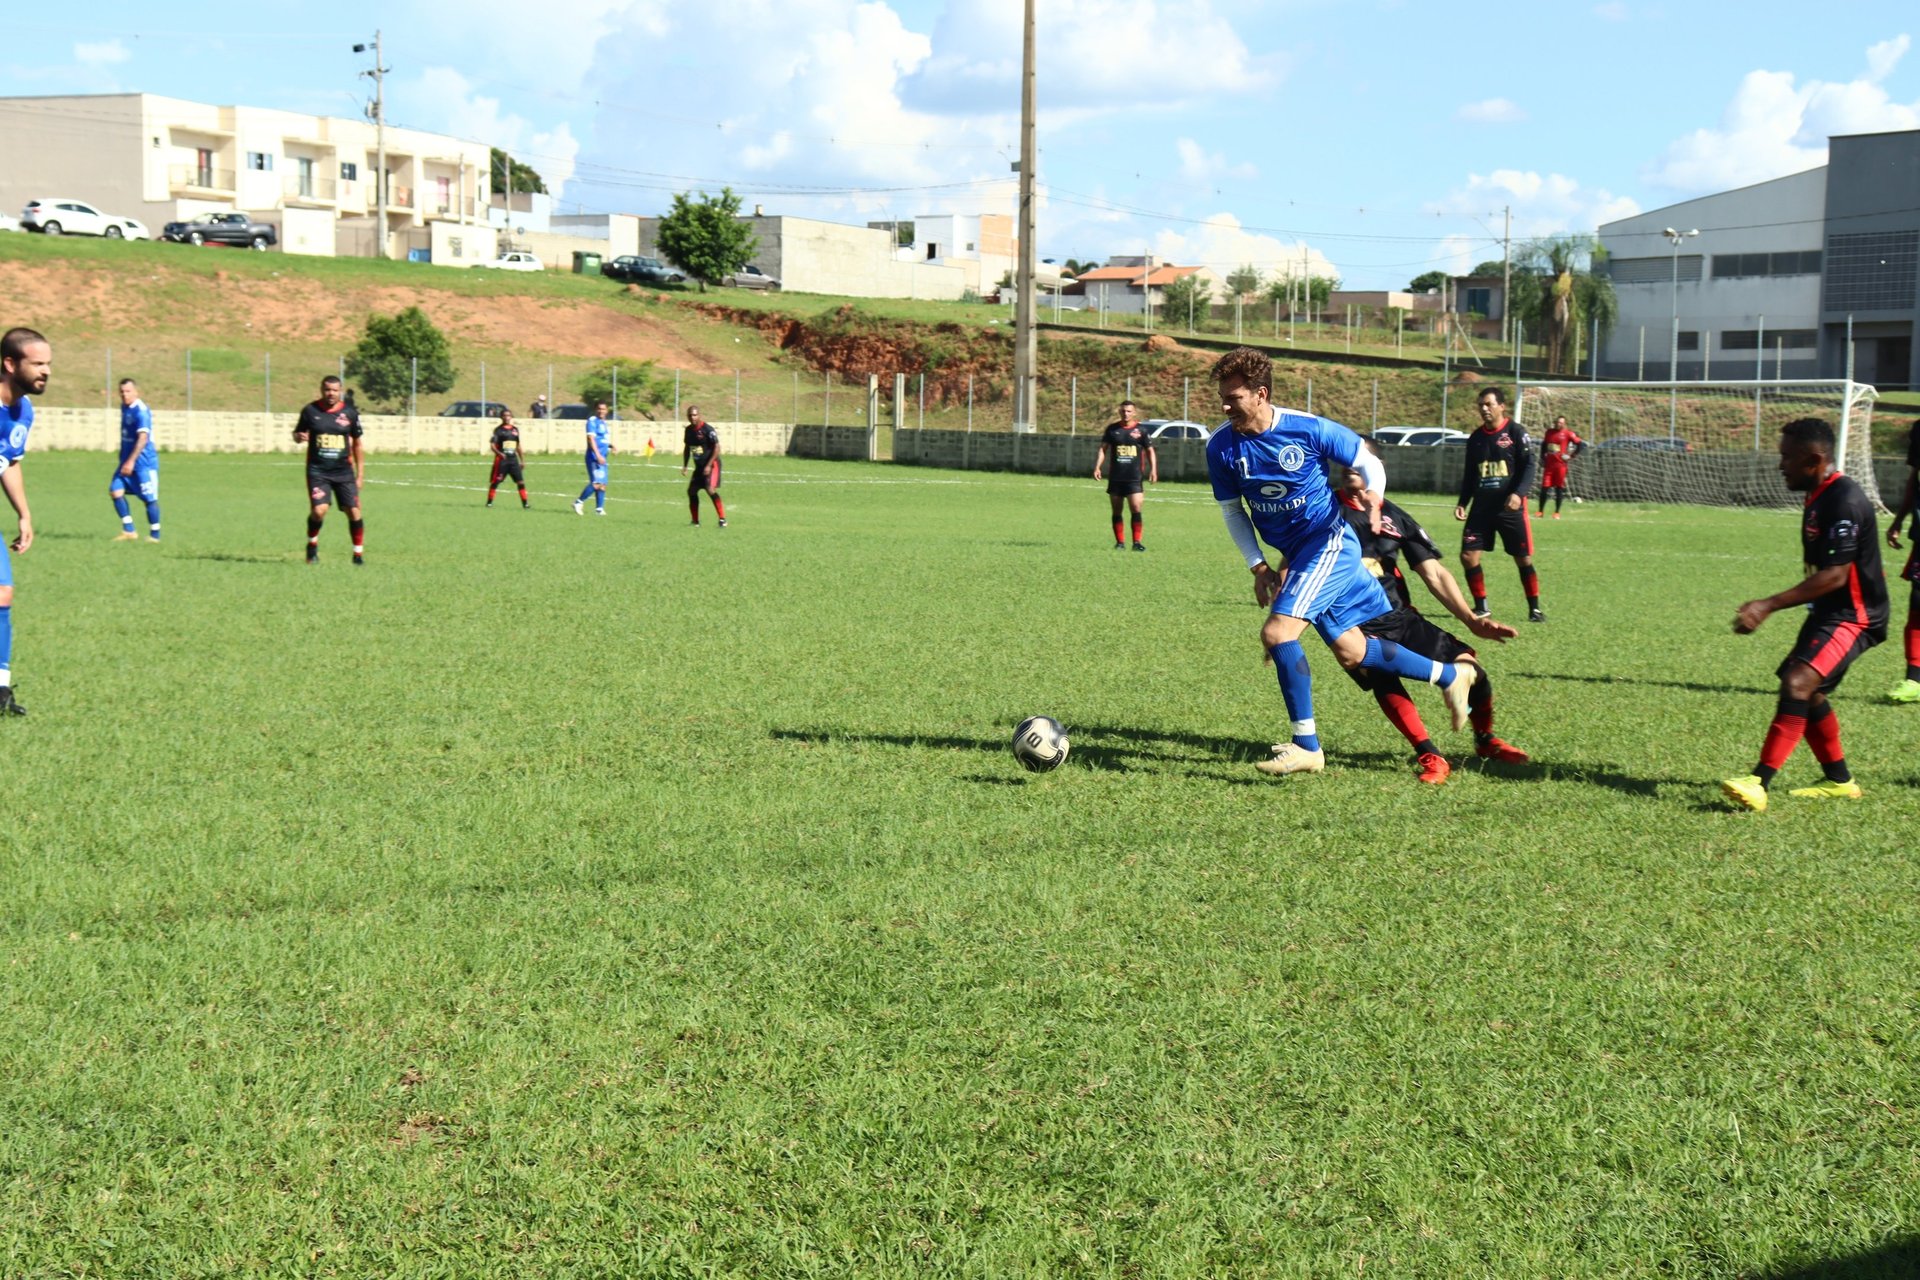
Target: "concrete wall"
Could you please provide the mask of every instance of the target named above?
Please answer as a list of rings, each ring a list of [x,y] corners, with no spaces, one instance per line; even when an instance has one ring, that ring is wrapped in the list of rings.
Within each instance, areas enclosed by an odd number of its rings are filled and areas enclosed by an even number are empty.
[[[337,249],[337,218],[330,210],[291,208],[282,210],[279,229],[280,245],[283,252],[318,256],[335,256]]]
[[[110,214],[140,218],[157,235],[161,222],[172,216],[164,189],[159,194],[159,203],[150,202],[142,186],[141,121],[140,95],[119,95],[0,99],[0,136],[12,140],[14,150],[6,164],[0,164],[0,208],[16,217],[30,198],[65,197],[87,202]]]
[[[497,232],[492,226],[434,221],[430,226],[432,262],[437,266],[472,267],[495,259]]]

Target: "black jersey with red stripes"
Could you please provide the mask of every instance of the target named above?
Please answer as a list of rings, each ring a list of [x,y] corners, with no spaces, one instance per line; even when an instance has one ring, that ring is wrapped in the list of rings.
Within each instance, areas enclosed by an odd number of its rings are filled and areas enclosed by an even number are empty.
[[[1845,621],[1872,627],[1885,627],[1889,610],[1888,593],[1882,565],[1874,506],[1857,482],[1837,471],[1831,473],[1806,497],[1802,531],[1804,562],[1810,574],[1842,564],[1848,568],[1847,578],[1841,585],[1810,602],[1812,617],[1825,621]]]
[[[1465,465],[1458,498],[1459,505],[1502,506],[1514,494],[1525,498],[1530,491],[1535,467],[1532,443],[1524,427],[1516,420],[1508,419],[1494,426],[1479,428],[1470,434],[1465,444]]]
[[[1414,608],[1398,559],[1404,554],[1409,565],[1416,567],[1427,561],[1443,559],[1442,553],[1429,534],[1406,512],[1390,501],[1383,501],[1380,531],[1372,531],[1368,513],[1355,498],[1343,493],[1340,497],[1341,511],[1358,539],[1364,564],[1375,576],[1395,609]]]

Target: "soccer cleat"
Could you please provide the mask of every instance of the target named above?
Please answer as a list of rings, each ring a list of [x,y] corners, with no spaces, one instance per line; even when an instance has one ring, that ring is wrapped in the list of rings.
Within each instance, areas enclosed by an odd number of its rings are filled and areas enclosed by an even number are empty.
[[[583,502],[580,500],[575,500],[572,505],[576,515],[583,515]]]
[[[527,510],[530,509],[530,501],[524,500],[523,499],[522,504],[523,510]]]
[[[25,716],[27,713],[25,708],[15,700],[12,686],[0,686],[0,716]]]
[[[725,528],[727,524],[726,518],[719,518],[716,525],[720,528]]]
[[[1434,785],[1444,784],[1451,773],[1450,766],[1445,758],[1436,753],[1426,752],[1416,756],[1417,782]]]
[[[1112,548],[1117,551],[1124,551],[1126,544],[1122,541],[1116,540]]]
[[[364,566],[364,557],[363,553],[357,552],[352,556],[352,563],[357,566]]]
[[[1143,542],[1133,542],[1133,551],[1138,552],[1145,552],[1146,549]]]
[[[494,502],[491,498],[484,503],[485,507],[490,509],[494,506]]]
[[[1552,514],[1552,519],[1557,520],[1561,519],[1561,514],[1558,510]]]
[[[1515,765],[1528,763],[1530,759],[1527,753],[1489,733],[1477,736],[1475,748],[1477,757],[1492,762]]]
[[[1472,611],[1474,617],[1480,619],[1486,619],[1491,617],[1490,610],[1485,603],[1476,604]]]
[[[1469,715],[1468,699],[1470,690],[1479,675],[1478,669],[1472,662],[1455,662],[1456,675],[1453,681],[1442,687],[1441,691],[1450,714],[1452,729],[1457,732],[1468,723]]]
[[[137,535],[131,530],[125,530],[113,537],[113,541],[119,542],[130,541],[137,541]]]
[[[1768,804],[1768,791],[1757,774],[1725,779],[1720,785],[1722,793],[1729,801],[1753,812],[1764,812]]]
[[[1885,694],[1886,701],[1895,704],[1909,704],[1920,703],[1920,682],[1912,679],[1904,679]]]
[[[319,554],[317,545],[310,543],[306,546],[305,559],[306,563],[310,565],[318,564]]]
[[[1271,777],[1303,772],[1318,772],[1324,770],[1324,752],[1319,750],[1309,750],[1289,742],[1272,745],[1272,758],[1256,762],[1255,768]]]
[[[1536,607],[1529,610],[1528,621],[1531,623],[1543,623],[1547,620],[1544,611]]]
[[[1863,795],[1862,789],[1853,781],[1840,782],[1825,780],[1813,786],[1792,789],[1789,794],[1794,797],[1814,799],[1860,799]]]
[[[603,507],[595,507],[595,515],[603,517],[606,515],[606,509]]]

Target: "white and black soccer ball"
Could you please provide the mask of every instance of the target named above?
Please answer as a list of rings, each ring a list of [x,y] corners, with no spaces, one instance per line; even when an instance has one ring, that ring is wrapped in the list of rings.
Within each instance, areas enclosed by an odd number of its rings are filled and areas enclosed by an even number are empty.
[[[1069,738],[1063,726],[1055,719],[1045,716],[1033,716],[1022,721],[1015,729],[1011,747],[1014,756],[1024,769],[1034,772],[1052,771],[1066,761],[1069,751]]]

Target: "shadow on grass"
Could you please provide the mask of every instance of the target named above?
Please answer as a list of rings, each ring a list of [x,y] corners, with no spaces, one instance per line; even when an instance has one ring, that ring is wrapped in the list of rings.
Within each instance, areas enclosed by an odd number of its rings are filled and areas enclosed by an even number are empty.
[[[217,562],[280,565],[292,563],[296,557],[292,554],[278,555],[268,555],[213,551],[189,553],[182,558]]]
[[[1632,677],[1590,676],[1548,672],[1511,672],[1502,670],[1500,680],[1540,680],[1605,685],[1625,684],[1711,694],[1742,693],[1773,696],[1778,693],[1778,686],[1760,687],[1741,684],[1713,683],[1641,679]]]
[[[1838,1258],[1823,1259],[1759,1273],[1755,1280],[1907,1280],[1920,1274],[1920,1237],[1890,1243],[1877,1249]]]
[[[1257,757],[1246,742],[1204,735],[1173,732],[1164,733],[1097,725],[1069,724],[1072,762],[1087,769],[1121,772],[1170,763],[1205,764],[1192,758],[1197,753],[1225,761],[1244,762]],[[1000,756],[1010,751],[1010,739],[943,735],[861,733],[820,729],[773,729],[770,734],[775,740],[807,742],[822,745],[837,743],[866,743],[936,750],[971,750]]]

